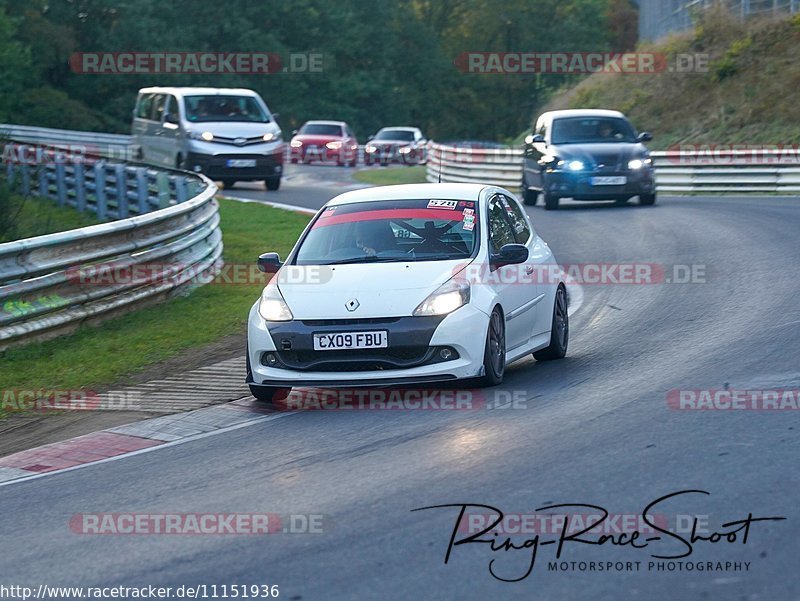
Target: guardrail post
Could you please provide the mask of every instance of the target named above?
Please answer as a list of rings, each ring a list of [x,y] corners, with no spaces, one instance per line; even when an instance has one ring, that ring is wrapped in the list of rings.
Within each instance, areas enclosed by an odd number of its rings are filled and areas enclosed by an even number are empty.
[[[75,196],[76,198],[76,209],[80,212],[84,212],[86,209],[86,194],[85,181],[84,164],[82,160],[74,161]]]
[[[147,172],[146,168],[142,167],[137,167],[135,171],[136,175],[138,203],[138,210],[139,214],[147,213],[149,210],[148,202],[149,198],[149,194]]]
[[[107,218],[106,180],[105,165],[102,161],[98,161],[94,167],[95,192],[96,204],[96,212],[98,219],[103,220]]]
[[[129,212],[127,190],[127,174],[124,163],[119,163],[114,166],[116,184],[117,206],[117,215],[118,219],[123,219],[129,217]]]
[[[56,182],[56,196],[58,205],[63,207],[66,203],[66,199],[65,172],[65,166],[62,160],[58,160],[55,166]]]
[[[176,202],[179,203],[185,202],[187,199],[186,178],[183,176],[176,176],[174,180],[176,196]]]
[[[21,181],[21,189],[22,195],[26,197],[30,195],[30,172],[29,165],[25,163],[20,165]]]
[[[38,164],[38,176],[39,196],[44,197],[44,198],[48,197],[48,183],[47,170],[45,164]]]
[[[159,208],[165,208],[170,206],[171,195],[170,192],[170,183],[168,174],[162,171],[159,171],[156,176],[156,180],[158,192],[158,202]]]

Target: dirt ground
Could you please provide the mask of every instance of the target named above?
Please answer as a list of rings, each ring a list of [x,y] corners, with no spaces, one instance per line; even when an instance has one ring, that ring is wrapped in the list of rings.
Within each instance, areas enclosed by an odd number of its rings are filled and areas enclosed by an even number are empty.
[[[133,411],[88,411],[44,414],[13,414],[0,421],[0,457],[46,444],[57,442],[101,430],[158,416],[163,414]],[[155,380],[243,355],[246,347],[246,336],[244,332],[228,336],[208,345],[189,350],[177,356],[150,366],[141,371],[123,378],[109,386],[95,388],[98,392]]]

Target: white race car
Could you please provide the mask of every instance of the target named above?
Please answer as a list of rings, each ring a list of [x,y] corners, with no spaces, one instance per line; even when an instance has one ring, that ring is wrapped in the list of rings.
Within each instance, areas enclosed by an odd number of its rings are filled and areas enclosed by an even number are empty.
[[[330,200],[311,221],[283,264],[275,252],[260,255],[259,269],[275,274],[250,312],[248,328],[247,381],[256,399],[270,401],[277,390],[295,387],[345,387],[423,385],[476,377],[480,386],[492,386],[502,382],[506,364],[531,354],[539,361],[565,357],[569,333],[566,287],[549,247],[535,232],[515,196],[501,188],[476,184],[413,184],[367,188],[345,193]]]

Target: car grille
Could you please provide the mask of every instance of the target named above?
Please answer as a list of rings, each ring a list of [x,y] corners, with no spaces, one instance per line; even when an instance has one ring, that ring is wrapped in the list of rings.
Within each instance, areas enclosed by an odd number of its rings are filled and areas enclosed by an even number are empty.
[[[403,369],[417,366],[430,360],[437,348],[425,347],[401,347],[390,349],[363,349],[336,351],[318,351],[310,350],[288,351],[280,351],[276,353],[280,362],[287,368],[296,370],[329,372],[350,371],[377,371],[391,369]]]

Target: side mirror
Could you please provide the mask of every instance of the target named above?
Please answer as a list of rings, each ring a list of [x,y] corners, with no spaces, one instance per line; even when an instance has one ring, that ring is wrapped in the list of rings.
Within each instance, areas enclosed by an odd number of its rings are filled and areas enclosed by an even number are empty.
[[[648,142],[652,140],[653,138],[652,134],[648,132],[643,132],[638,135],[637,140],[639,142]]]
[[[291,134],[292,136],[296,136],[298,132],[298,131],[299,130],[296,129],[292,130]]]
[[[179,122],[178,116],[170,113],[168,113],[165,117],[165,123],[176,124],[180,123]]]
[[[278,253],[271,252],[260,255],[257,262],[259,270],[265,273],[276,273],[282,265]]]
[[[374,135],[370,135],[369,137],[368,135],[367,142],[368,142],[373,140],[375,136]]]
[[[510,265],[523,263],[528,259],[529,251],[525,245],[519,244],[506,244],[501,248],[499,253],[493,256],[491,260],[492,265],[496,267],[501,267],[506,265]]]
[[[273,121],[277,121],[280,115],[280,113],[272,113],[271,116]]]

